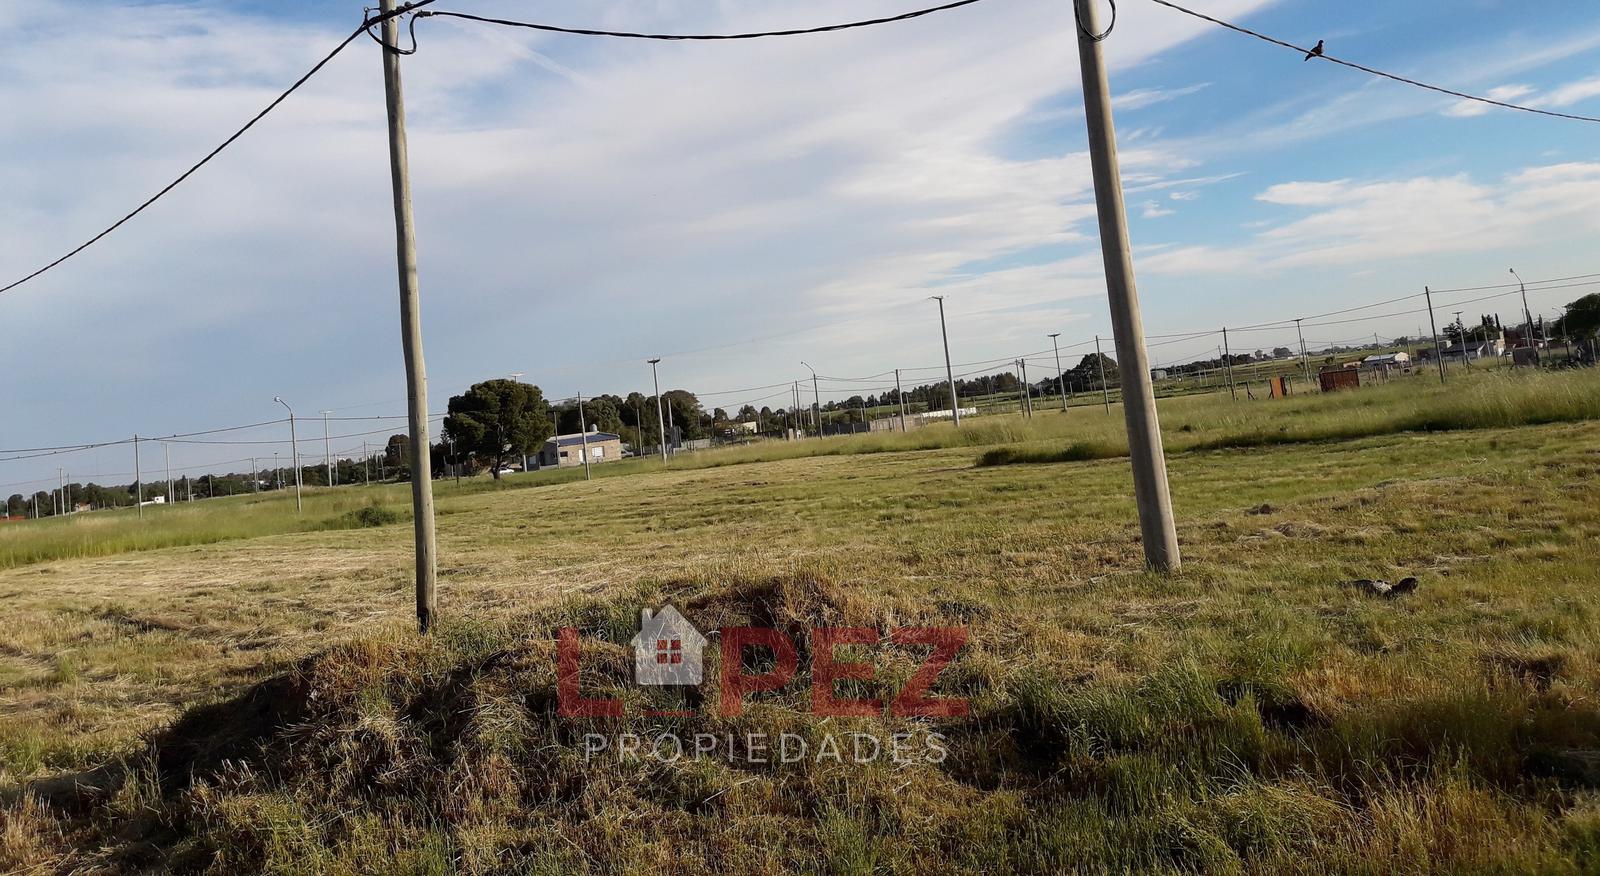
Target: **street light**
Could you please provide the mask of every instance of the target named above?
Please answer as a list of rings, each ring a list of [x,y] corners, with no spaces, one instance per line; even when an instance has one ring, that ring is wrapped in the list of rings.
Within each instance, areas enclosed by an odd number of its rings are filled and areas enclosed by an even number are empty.
[[[951,396],[951,407],[953,424],[958,427],[960,423],[959,406],[953,377],[943,303],[945,297],[939,294],[928,298],[938,301],[944,354],[946,359],[948,388]]]
[[[274,401],[284,406],[289,412],[289,420],[291,428],[291,438],[292,464],[294,469],[296,492],[296,504],[297,514],[303,512],[301,474],[298,458],[298,449],[295,424],[296,418],[292,407],[280,397],[274,395]]]
[[[1525,326],[1524,339],[1530,347],[1534,346],[1532,331],[1532,323],[1531,312],[1527,302],[1525,284],[1522,279],[1513,268],[1508,271],[1518,279],[1525,315]]]
[[[1068,408],[1067,395],[1065,390],[1064,377],[1061,367],[1059,356],[1058,338],[1061,333],[1052,333],[1048,335],[1052,340],[1052,343],[1058,375],[1058,389],[1060,392],[1063,412],[1067,412]]]
[[[659,446],[661,458],[664,465],[667,464],[666,436],[661,394],[660,392],[657,365],[662,360],[658,357],[646,361],[651,365],[654,389],[657,401],[658,421],[658,428],[660,436]]]
[[[813,375],[814,395],[813,424],[817,430],[819,439],[822,437],[822,429],[820,421],[820,395],[818,387],[818,377],[814,368],[802,360],[801,364],[809,369]]]

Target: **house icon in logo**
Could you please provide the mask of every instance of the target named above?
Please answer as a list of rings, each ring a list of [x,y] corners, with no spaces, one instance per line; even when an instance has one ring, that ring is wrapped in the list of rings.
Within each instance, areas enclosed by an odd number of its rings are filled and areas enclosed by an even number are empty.
[[[708,641],[670,604],[653,613],[648,609],[641,609],[641,630],[631,641],[635,655],[636,683],[643,685],[700,685],[703,678],[702,651]]]

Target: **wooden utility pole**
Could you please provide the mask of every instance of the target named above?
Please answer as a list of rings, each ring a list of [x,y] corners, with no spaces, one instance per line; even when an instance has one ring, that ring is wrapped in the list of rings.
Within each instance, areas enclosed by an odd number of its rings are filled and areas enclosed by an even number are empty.
[[[1104,35],[1098,30],[1095,0],[1074,0],[1088,139],[1110,307],[1144,553],[1147,565],[1158,571],[1176,571],[1181,565],[1152,381],[1149,369],[1126,223],[1109,89],[1100,42]]]
[[[587,439],[587,428],[582,395],[580,391],[577,395],[577,406],[580,419],[580,434],[585,476],[586,480],[592,480],[590,465],[590,452]],[[559,452],[559,437],[558,439],[558,454]]]
[[[139,445],[139,438],[136,433],[133,437],[133,444],[135,456],[135,476],[137,516],[142,518],[143,514],[142,489],[142,480],[140,470]],[[37,517],[37,511],[34,516]]]
[[[1229,382],[1230,394],[1233,401],[1237,401],[1236,387],[1232,373],[1231,362],[1231,348],[1229,344],[1227,330],[1225,326],[1222,329],[1224,360],[1224,364],[1227,376]]]
[[[1441,384],[1445,383],[1445,367],[1431,299],[1431,289],[1425,285],[1425,297],[1430,317],[1430,328],[1433,334],[1435,352]],[[1465,359],[1465,347],[1463,343],[1463,355]]]
[[[1106,377],[1105,368],[1105,360],[1101,350],[1100,339],[1098,335],[1095,338],[1097,363],[1099,370],[1099,375],[1102,385],[1103,402],[1105,412],[1109,414],[1109,389]]]
[[[896,390],[900,411],[900,429],[903,433],[907,431],[906,416],[906,407],[904,395],[901,386],[900,373],[900,369],[895,369]]]
[[[380,11],[386,17],[382,23],[382,53],[388,127],[389,151],[396,231],[402,341],[408,392],[408,417],[414,526],[416,611],[421,632],[428,633],[436,620],[436,555],[428,417],[426,376],[420,322],[420,308],[400,62],[398,17],[394,15],[397,0],[380,0]]]
[[[941,336],[946,364],[948,388],[951,396],[951,409],[953,425],[959,427],[960,419],[959,402],[954,381],[949,349],[943,302],[944,295],[929,296],[938,302],[941,327]]]

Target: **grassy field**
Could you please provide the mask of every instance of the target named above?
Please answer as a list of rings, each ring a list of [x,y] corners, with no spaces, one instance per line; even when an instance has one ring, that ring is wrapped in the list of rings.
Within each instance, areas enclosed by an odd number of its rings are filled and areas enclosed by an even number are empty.
[[[573,472],[438,486],[442,629],[427,641],[413,634],[405,486],[312,493],[300,519],[283,496],[216,500],[147,517],[93,515],[9,527],[0,534],[0,872],[553,873],[721,872],[1584,873],[1600,869],[1600,374],[1480,375],[1442,389],[1422,379],[1348,393],[1236,404],[1214,395],[1162,402],[1185,569],[1171,577],[1143,573],[1119,415],[1078,409],[911,432],[785,443],[599,467],[592,483]],[[633,687],[623,642],[637,629],[639,609],[671,602],[700,627],[776,626],[810,656],[809,627],[965,627],[969,640],[934,692],[971,701],[967,716],[927,719],[812,715],[807,665],[787,688],[753,696],[741,716],[715,713],[717,659],[703,701]],[[939,733],[948,745],[943,761],[584,760],[584,732],[717,734]],[[563,719],[555,711],[555,629],[583,629],[586,694],[617,693],[631,708],[623,719]],[[852,660],[875,656],[876,678],[839,684],[840,695],[890,697],[917,665],[905,650],[857,645]],[[1380,598],[1347,582],[1418,577],[1415,594]],[[689,714],[646,717],[639,708],[687,706]]]

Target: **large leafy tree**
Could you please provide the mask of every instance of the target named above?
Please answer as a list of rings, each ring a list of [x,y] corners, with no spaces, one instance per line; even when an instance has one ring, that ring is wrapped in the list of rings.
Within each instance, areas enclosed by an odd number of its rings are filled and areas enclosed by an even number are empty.
[[[619,406],[623,400],[613,395],[603,395],[584,400],[581,418],[576,400],[557,407],[555,411],[558,422],[557,434],[573,434],[584,428],[620,435],[624,424]]]
[[[1587,339],[1600,331],[1600,293],[1593,293],[1582,297],[1568,305],[1567,313],[1563,320],[1563,327],[1568,335],[1575,339]]]
[[[542,391],[536,386],[509,379],[493,379],[473,385],[465,394],[450,398],[444,423],[445,434],[455,442],[457,453],[470,453],[486,464],[497,480],[504,464],[509,460],[531,452],[553,433]]]

